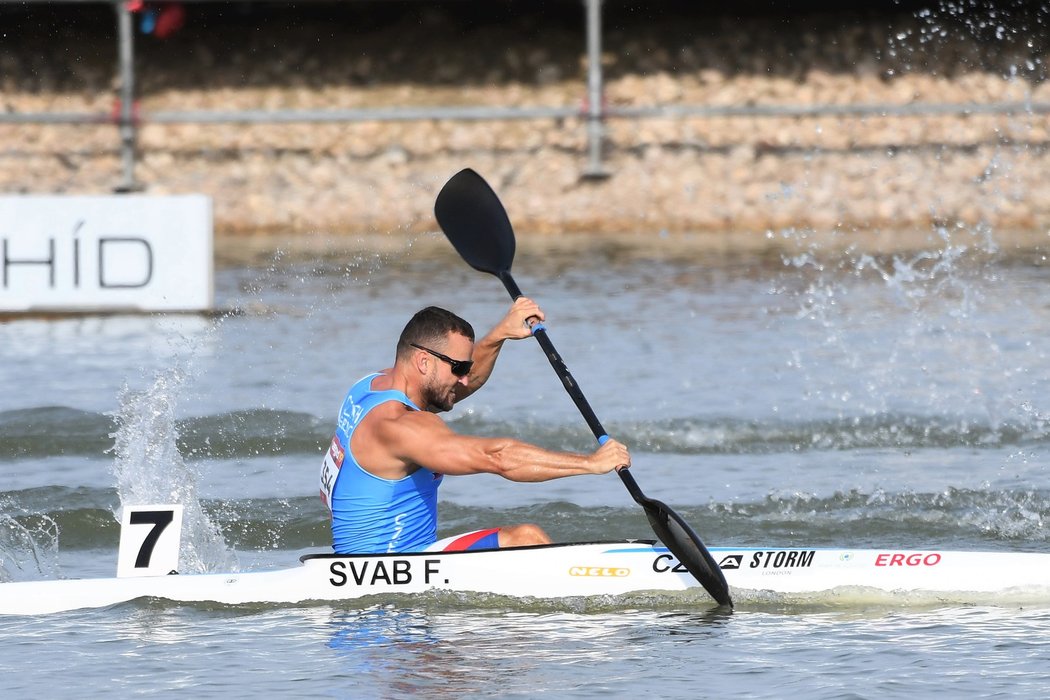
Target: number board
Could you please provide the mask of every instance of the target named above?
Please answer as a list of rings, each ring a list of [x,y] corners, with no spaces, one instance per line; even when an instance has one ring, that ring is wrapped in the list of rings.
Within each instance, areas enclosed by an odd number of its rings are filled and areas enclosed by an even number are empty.
[[[117,573],[117,577],[148,576],[159,576],[177,572],[180,547],[183,506],[176,504],[129,506],[124,508],[121,526]]]

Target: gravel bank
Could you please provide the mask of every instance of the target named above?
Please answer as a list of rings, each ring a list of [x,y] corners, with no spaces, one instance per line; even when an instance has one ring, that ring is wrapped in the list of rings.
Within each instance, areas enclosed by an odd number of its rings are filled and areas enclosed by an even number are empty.
[[[1050,118],[1022,110],[1016,114],[626,118],[607,120],[604,160],[611,177],[597,181],[580,178],[586,161],[586,122],[577,118],[524,121],[245,125],[142,125],[136,176],[150,193],[205,192],[214,198],[218,236],[321,241],[348,234],[373,240],[434,231],[433,195],[448,176],[467,165],[484,174],[501,195],[520,234],[585,233],[709,236],[712,245],[760,249],[783,239],[785,231],[803,230],[884,247],[928,235],[938,227],[1021,232],[1012,240],[1040,246],[1050,225]],[[213,6],[188,5],[186,27],[169,39],[137,36],[140,112],[255,109],[325,109],[430,105],[559,106],[580,104],[586,93],[582,11],[571,2],[542,17],[522,4],[428,3],[342,3],[340,10],[321,3],[309,11],[270,8],[239,13]],[[1036,5],[989,17],[990,10],[930,13],[919,8],[826,14],[808,10],[791,16],[702,14],[672,1],[642,15],[607,3],[604,62],[607,104],[619,107],[682,106],[1022,103],[1049,104],[1046,12]],[[113,106],[115,53],[111,13],[55,7],[4,15],[8,38],[0,45],[1,106],[8,112],[110,112]],[[0,125],[0,192],[105,193],[120,182],[119,140],[114,126]]]

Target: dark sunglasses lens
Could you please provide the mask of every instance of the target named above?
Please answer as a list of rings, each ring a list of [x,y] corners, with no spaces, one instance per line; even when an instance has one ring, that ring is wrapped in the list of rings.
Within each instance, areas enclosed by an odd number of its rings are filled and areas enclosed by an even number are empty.
[[[473,360],[455,360],[443,354],[418,344],[412,343],[412,347],[422,350],[449,364],[452,375],[459,377],[463,377],[469,374],[473,364]]]

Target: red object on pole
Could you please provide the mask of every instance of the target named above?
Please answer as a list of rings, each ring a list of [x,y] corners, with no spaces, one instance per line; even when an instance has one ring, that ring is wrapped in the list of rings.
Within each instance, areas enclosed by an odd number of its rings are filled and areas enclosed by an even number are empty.
[[[110,116],[110,122],[114,124],[119,124],[123,122],[122,111],[123,104],[121,99],[117,98],[114,101]],[[141,123],[140,112],[140,105],[138,100],[134,100],[131,106],[131,115],[130,119],[131,123],[137,125]]]
[[[171,36],[184,26],[186,14],[185,9],[182,3],[174,2],[176,3],[166,3],[161,6],[157,15],[154,31],[154,35],[161,39],[167,38]]]

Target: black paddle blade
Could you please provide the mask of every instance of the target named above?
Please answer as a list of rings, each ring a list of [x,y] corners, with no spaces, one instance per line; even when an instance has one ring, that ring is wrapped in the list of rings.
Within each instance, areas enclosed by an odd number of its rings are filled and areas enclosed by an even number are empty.
[[[660,540],[701,584],[705,589],[720,605],[733,607],[728,585],[720,568],[694,531],[680,516],[660,501],[646,498],[641,504],[654,531]]]
[[[475,269],[495,275],[501,280],[512,298],[522,296],[510,272],[515,250],[515,236],[507,214],[497,195],[483,178],[471,169],[464,169],[452,177],[438,193],[435,204],[435,215],[442,229],[460,256]],[[732,607],[728,586],[721,571],[702,542],[685,521],[664,504],[645,497],[628,471],[623,470],[618,473],[632,496],[644,509],[656,535],[720,605]],[[607,434],[542,329],[535,334],[567,390],[597,437]]]
[[[456,250],[465,261],[475,269],[499,276],[501,272],[510,271],[515,252],[515,239],[511,223],[499,198],[485,180],[469,167],[457,173],[443,186],[437,196],[435,204],[435,216],[441,228]]]

